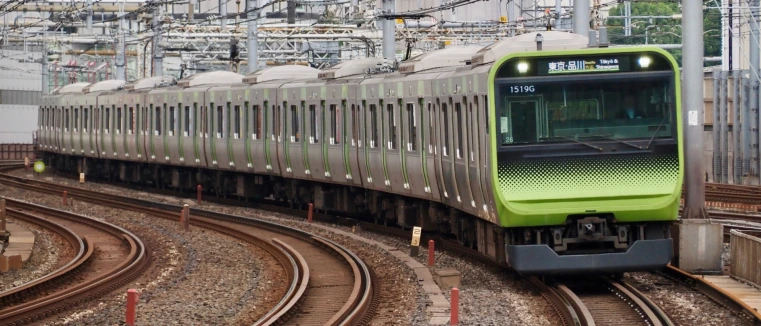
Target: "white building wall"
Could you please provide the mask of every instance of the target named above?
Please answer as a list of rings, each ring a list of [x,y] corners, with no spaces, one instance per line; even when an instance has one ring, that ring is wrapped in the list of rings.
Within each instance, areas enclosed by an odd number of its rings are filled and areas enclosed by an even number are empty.
[[[32,105],[12,105],[0,104],[0,144],[17,143],[32,143],[34,133],[37,129],[38,106]]]

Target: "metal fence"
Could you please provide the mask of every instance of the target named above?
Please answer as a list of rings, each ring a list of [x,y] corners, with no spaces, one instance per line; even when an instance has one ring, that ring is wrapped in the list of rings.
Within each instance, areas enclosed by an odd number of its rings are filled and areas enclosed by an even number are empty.
[[[31,161],[34,157],[35,153],[35,145],[27,143],[25,144],[0,144],[0,161],[17,160],[23,160],[28,157]]]
[[[730,250],[731,256],[730,275],[733,277],[757,287],[761,287],[761,236],[761,231],[745,231],[731,230],[730,235]]]

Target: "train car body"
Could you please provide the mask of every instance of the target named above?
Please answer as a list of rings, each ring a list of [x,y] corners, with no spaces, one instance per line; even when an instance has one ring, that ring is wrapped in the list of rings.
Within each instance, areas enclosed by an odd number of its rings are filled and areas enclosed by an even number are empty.
[[[430,52],[402,63],[396,72],[376,72],[383,61],[373,58],[345,62],[325,71],[296,66],[274,67],[243,76],[227,72],[201,73],[175,82],[167,78],[153,77],[121,86],[115,81],[97,83],[88,87],[68,85],[43,100],[40,123],[42,150],[53,167],[114,179],[191,191],[198,184],[213,194],[257,199],[270,198],[299,206],[312,202],[317,209],[361,214],[383,223],[450,234],[461,243],[527,274],[615,273],[663,268],[673,256],[669,225],[676,219],[683,175],[678,66],[668,54],[654,47],[588,48],[586,37],[561,32],[543,32],[543,50],[537,50],[536,33],[522,35],[484,47],[459,47]]]

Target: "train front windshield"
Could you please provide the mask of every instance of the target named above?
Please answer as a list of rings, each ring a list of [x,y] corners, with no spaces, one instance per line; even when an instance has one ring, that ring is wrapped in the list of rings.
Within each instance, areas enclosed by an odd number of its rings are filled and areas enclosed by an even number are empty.
[[[498,144],[512,146],[562,142],[627,141],[646,141],[675,137],[676,131],[675,93],[672,72],[666,71],[575,75],[496,79],[495,91],[497,96],[496,125]]]

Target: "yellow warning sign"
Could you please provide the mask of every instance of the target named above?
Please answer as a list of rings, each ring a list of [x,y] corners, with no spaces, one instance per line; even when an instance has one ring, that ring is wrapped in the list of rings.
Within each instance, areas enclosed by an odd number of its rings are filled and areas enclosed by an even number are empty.
[[[500,22],[504,23],[508,22],[507,17],[508,16],[500,16]]]

